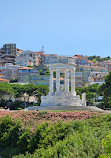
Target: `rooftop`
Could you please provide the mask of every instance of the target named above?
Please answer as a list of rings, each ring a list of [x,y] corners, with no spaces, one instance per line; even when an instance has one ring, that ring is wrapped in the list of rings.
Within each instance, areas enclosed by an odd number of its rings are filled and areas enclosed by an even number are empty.
[[[80,65],[77,67],[82,67],[95,68],[99,68],[106,69],[106,68],[98,66],[90,66]]]
[[[9,82],[9,80],[0,78],[0,81],[4,81]]]
[[[76,59],[78,58],[81,59],[86,59],[84,60],[89,59],[87,57],[80,55],[75,55],[71,57]]]
[[[24,69],[33,69],[35,68],[27,67],[22,67],[18,69],[21,69],[19,70]]]

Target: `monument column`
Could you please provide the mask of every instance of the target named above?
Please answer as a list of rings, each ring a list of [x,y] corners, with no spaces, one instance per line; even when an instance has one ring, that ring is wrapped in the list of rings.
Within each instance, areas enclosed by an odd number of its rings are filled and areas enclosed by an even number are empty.
[[[73,96],[76,96],[75,87],[75,67],[72,71],[71,69],[71,92]]]
[[[59,91],[60,89],[60,69],[56,69],[56,91]]]
[[[53,91],[53,71],[54,70],[50,69],[50,96]]]
[[[66,69],[65,72],[65,91],[67,91],[68,93],[69,89],[69,69]]]

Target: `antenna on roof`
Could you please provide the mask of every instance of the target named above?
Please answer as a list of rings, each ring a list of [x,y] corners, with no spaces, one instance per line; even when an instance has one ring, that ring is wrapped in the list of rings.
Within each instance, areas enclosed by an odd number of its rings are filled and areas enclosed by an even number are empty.
[[[42,52],[44,48],[44,47],[43,45],[42,48]]]

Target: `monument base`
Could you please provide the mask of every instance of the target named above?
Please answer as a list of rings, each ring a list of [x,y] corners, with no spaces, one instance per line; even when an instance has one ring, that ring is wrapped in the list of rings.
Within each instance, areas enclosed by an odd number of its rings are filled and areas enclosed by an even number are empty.
[[[41,106],[86,106],[86,102],[84,102],[81,100],[79,95],[74,96],[71,92],[62,91],[62,94],[61,91],[57,91],[51,95],[43,96],[41,98]]]

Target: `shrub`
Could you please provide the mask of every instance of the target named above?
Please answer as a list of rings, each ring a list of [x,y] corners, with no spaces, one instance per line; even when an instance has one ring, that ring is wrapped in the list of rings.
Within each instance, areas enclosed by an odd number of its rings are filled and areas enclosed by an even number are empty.
[[[21,136],[20,135],[18,142],[17,140],[17,145],[20,149],[21,153],[25,153],[23,152],[27,151],[27,147],[30,141],[31,134],[30,130],[27,130],[23,132]]]
[[[102,151],[103,155],[100,155],[99,158],[110,158],[111,156],[111,132],[110,132],[105,139],[102,140]]]
[[[109,134],[111,129],[111,115],[106,115],[102,114],[104,115],[98,116],[98,117],[94,115],[93,118],[87,120],[77,121],[72,121],[64,122],[60,121],[55,123],[46,123],[38,125],[36,131],[31,133],[29,129],[23,129],[13,122],[13,125],[8,126],[7,130],[3,130],[7,132],[1,132],[3,133],[1,137],[2,143],[2,147],[6,148],[10,146],[18,149],[19,153],[25,153],[25,155],[22,154],[14,157],[15,158],[60,158],[64,157],[65,158],[69,157],[86,158],[96,158],[100,155],[99,154],[103,155],[101,157],[106,156],[108,157],[111,153],[110,154],[111,148],[111,134]],[[43,111],[41,111],[38,116],[42,116],[45,113],[46,117],[48,115],[47,112],[41,112]],[[101,142],[102,139],[105,139],[102,141],[102,145]],[[10,123],[11,122],[9,118],[8,118]],[[17,152],[14,153],[17,154]],[[0,123],[2,122],[1,120]],[[13,135],[14,137],[11,136]],[[15,140],[13,139],[16,138]]]
[[[35,103],[34,102],[34,106],[41,106],[39,104]]]
[[[1,138],[4,134],[6,132],[14,125],[14,123],[10,117],[9,116],[8,114],[7,116],[3,117],[0,118],[0,140]]]
[[[16,122],[16,123],[13,121],[12,120],[9,116],[7,116],[3,118],[2,119],[0,122],[0,145],[1,147],[5,147],[10,146],[10,145],[15,147],[17,142],[19,138],[21,126],[21,123],[20,122]]]
[[[3,99],[0,101],[0,106],[3,107],[5,107],[7,102],[7,100]]]

